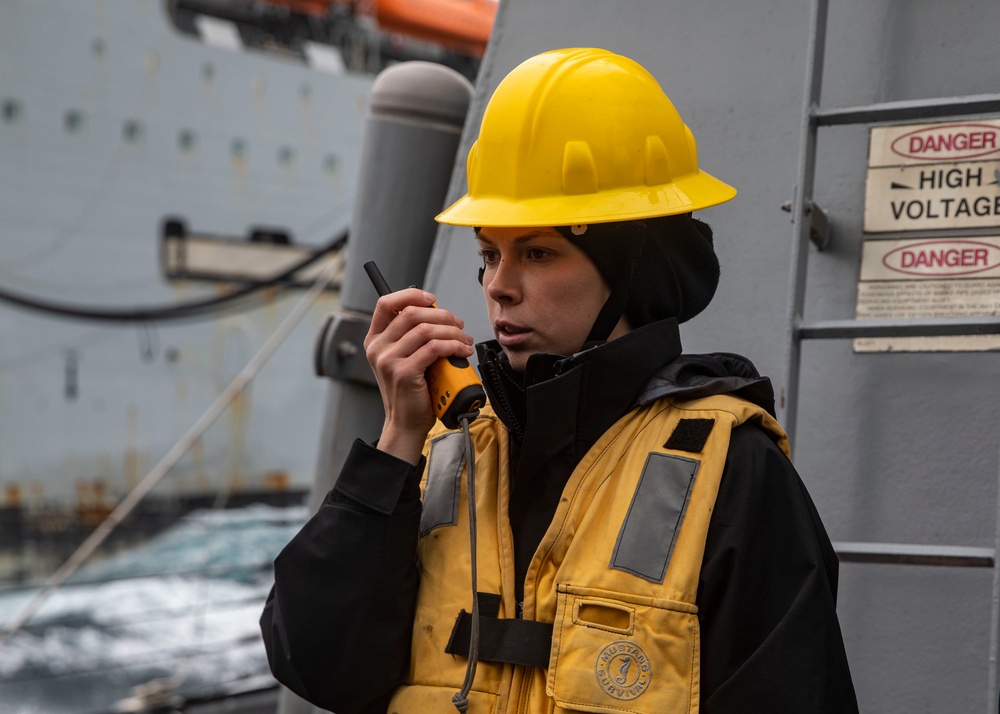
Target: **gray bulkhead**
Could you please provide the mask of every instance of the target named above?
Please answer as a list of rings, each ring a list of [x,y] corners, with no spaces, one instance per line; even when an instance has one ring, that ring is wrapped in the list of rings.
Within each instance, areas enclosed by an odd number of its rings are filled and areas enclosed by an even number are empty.
[[[701,167],[738,188],[735,200],[700,214],[713,226],[723,279],[712,306],[681,329],[688,352],[735,351],[748,355],[774,382],[779,398],[785,391],[792,225],[780,206],[794,197],[803,113],[811,4],[803,0],[768,0],[754,3],[566,0],[503,0],[479,79],[448,199],[456,199],[465,189],[465,157],[489,94],[506,73],[527,56],[559,46],[599,46],[633,57],[653,72],[697,137]],[[996,547],[1000,380],[1000,363],[995,352],[855,353],[850,340],[816,340],[803,345],[795,461],[834,541]],[[987,702],[991,676],[990,647],[992,570],[985,568],[841,563],[839,611],[862,712],[996,712],[996,701]],[[998,92],[1000,5],[972,1],[849,1],[830,7],[822,106],[834,107]],[[823,253],[810,246],[805,315],[810,320],[854,319],[861,257],[869,125],[820,128],[813,199],[829,215],[832,239]],[[477,339],[490,337],[484,313],[473,308],[481,300],[472,230],[441,226],[427,279],[442,306],[465,306],[462,316]],[[957,229],[946,236],[991,235],[990,230]]]

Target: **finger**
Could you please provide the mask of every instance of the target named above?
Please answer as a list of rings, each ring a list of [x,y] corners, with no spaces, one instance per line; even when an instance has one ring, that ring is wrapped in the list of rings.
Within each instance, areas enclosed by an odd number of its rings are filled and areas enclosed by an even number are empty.
[[[458,326],[421,322],[416,324],[397,339],[391,334],[395,325],[366,341],[366,355],[376,372],[394,369],[392,365],[416,357],[416,363],[411,368],[412,372],[421,372],[437,359],[449,356],[470,356],[473,351],[473,337],[459,330]]]
[[[432,339],[424,342],[412,353],[402,354],[403,350],[395,346],[369,356],[387,409],[387,413],[418,415],[426,412],[430,405],[425,373],[434,362],[449,356],[470,357],[473,351],[472,345],[449,339]],[[409,421],[404,417],[403,422]]]
[[[409,306],[422,307],[428,307],[433,304],[435,297],[432,293],[414,288],[408,288],[379,297],[372,318],[372,332],[382,332],[388,324],[392,322],[400,312]]]
[[[424,334],[434,326],[443,326],[447,328],[456,330],[460,333],[464,325],[463,321],[448,311],[430,307],[420,307],[412,305],[406,305],[395,317],[380,329],[374,320],[365,339],[364,343],[366,351],[375,340],[386,340],[392,342],[401,340],[408,334],[416,330],[415,335]],[[433,334],[438,337],[438,332]],[[466,340],[471,342],[471,337]]]

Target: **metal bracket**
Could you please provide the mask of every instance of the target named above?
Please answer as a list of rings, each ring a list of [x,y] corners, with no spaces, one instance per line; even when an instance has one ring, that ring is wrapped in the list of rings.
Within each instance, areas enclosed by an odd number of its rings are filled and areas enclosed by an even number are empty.
[[[364,352],[363,343],[370,324],[370,315],[341,311],[327,317],[318,334],[314,354],[314,366],[317,376],[356,383],[369,386],[376,386],[376,380]]]
[[[817,205],[808,200],[805,202],[804,213],[810,217],[810,239],[819,251],[825,250],[829,243],[830,235],[830,223],[827,214]],[[792,201],[786,201],[781,204],[781,210],[792,213]]]

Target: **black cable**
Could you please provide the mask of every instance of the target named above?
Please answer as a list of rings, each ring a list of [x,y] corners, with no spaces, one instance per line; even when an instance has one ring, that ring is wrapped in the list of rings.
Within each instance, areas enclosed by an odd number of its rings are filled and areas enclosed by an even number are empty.
[[[465,446],[465,454],[467,466],[467,488],[471,557],[470,565],[473,603],[472,607],[469,652],[465,677],[461,690],[453,696],[452,701],[456,709],[462,714],[468,712],[469,702],[468,697],[474,682],[479,656],[479,634],[480,630],[478,586],[477,581],[477,540],[474,448],[471,436],[469,423],[478,416],[479,410],[459,415],[458,419],[463,429]]]
[[[254,282],[225,295],[202,300],[197,300],[175,305],[135,309],[108,309],[92,307],[83,307],[41,300],[16,293],[0,287],[0,300],[26,308],[61,317],[107,322],[136,322],[192,318],[219,308],[265,288],[280,284],[299,271],[315,262],[328,253],[342,249],[349,238],[345,231],[325,246],[320,248],[303,260],[278,274],[260,282]]]

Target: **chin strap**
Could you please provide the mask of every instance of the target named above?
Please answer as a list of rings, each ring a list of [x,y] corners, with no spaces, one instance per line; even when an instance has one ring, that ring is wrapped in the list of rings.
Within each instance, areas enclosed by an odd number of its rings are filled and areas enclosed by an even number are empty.
[[[452,701],[457,710],[463,713],[467,712],[469,705],[468,696],[471,690],[476,673],[479,651],[480,620],[477,575],[477,541],[474,450],[469,425],[478,415],[478,411],[460,415],[458,419],[462,426],[465,439],[465,455],[467,466],[467,488],[471,557],[471,578],[473,602],[471,618],[468,662],[464,682],[460,691],[454,695]]]
[[[575,241],[595,263],[610,288],[610,294],[598,315],[585,341],[585,345],[606,342],[625,312],[635,268],[642,254],[646,239],[646,224],[640,220],[612,225],[606,230],[592,231],[600,234],[594,242],[587,241],[582,234],[573,233],[577,236]]]
[[[627,301],[629,285],[631,281],[631,269],[628,276],[615,286],[598,315],[585,341],[585,345],[589,345],[606,342],[623,315]]]

